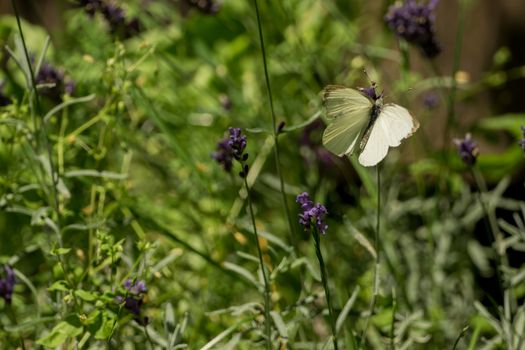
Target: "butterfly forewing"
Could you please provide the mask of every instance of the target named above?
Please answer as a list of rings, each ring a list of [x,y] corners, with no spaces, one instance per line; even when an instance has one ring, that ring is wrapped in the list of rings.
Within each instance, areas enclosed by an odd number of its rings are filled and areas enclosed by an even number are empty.
[[[406,138],[413,134],[419,126],[417,120],[411,116],[407,109],[394,104],[387,104],[383,108],[373,126],[365,146],[358,159],[361,164],[365,166],[373,166],[380,162],[387,154],[389,147],[396,147],[400,145],[402,139]]]
[[[356,90],[340,86],[329,86],[324,90],[323,103],[326,109],[326,114],[329,124],[323,135],[323,145],[331,152],[339,156],[352,153],[363,131],[366,127],[369,119],[371,110],[373,105],[371,100],[366,97]]]
[[[323,92],[323,104],[326,110],[326,118],[330,121],[339,117],[350,114],[358,110],[366,109],[370,110],[373,104],[371,100],[358,91],[353,89],[335,85],[330,85],[325,88]]]

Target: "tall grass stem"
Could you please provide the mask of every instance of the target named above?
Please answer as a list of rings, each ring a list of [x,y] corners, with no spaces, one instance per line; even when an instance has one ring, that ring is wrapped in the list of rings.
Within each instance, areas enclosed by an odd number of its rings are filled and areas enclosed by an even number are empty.
[[[450,130],[455,122],[455,106],[457,91],[457,83],[456,76],[460,66],[464,32],[465,26],[466,0],[459,0],[458,3],[459,8],[458,15],[458,27],[456,33],[456,39],[453,65],[451,75],[452,80],[451,84],[452,84],[448,95],[447,104],[447,113],[445,129],[443,136],[443,148],[446,152],[449,146]],[[434,68],[438,68],[437,67],[434,63]]]
[[[256,13],[259,37],[261,48],[261,52],[263,63],[265,79],[270,107],[271,113],[273,134],[275,143],[274,150],[275,162],[277,174],[280,182],[280,191],[282,195],[282,200],[287,222],[288,222],[289,230],[290,240],[295,249],[298,249],[296,239],[294,232],[294,226],[291,219],[289,207],[288,206],[283,177],[280,165],[280,149],[278,137],[279,137],[279,133],[277,129],[276,118],[270,82],[264,40],[262,29],[261,18],[257,0],[254,0],[254,4]]]

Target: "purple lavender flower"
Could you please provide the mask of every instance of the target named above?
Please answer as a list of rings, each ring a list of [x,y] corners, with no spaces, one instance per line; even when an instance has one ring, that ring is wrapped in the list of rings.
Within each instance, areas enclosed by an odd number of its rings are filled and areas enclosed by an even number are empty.
[[[0,279],[0,296],[4,299],[7,304],[10,304],[12,300],[12,296],[14,289],[15,284],[16,282],[14,272],[13,270],[10,266],[6,265],[4,267],[6,275],[5,279]]]
[[[94,16],[96,12],[100,10],[102,6],[102,0],[77,0],[79,6],[84,8],[84,11],[90,15],[90,16]]]
[[[470,166],[474,165],[479,154],[479,150],[477,144],[471,137],[470,133],[467,133],[464,139],[454,139],[453,142],[457,146],[459,155],[465,165]]]
[[[302,212],[299,216],[299,223],[304,226],[305,230],[311,229],[313,223],[319,232],[324,235],[329,226],[323,221],[328,212],[324,206],[320,203],[314,204],[307,192],[305,192],[297,196],[296,202],[300,204]]]
[[[48,63],[44,63],[41,67],[36,77],[36,83],[40,85],[48,85],[40,88],[40,92],[44,95],[55,98],[59,99],[64,87],[64,73]]]
[[[222,166],[226,172],[230,172],[232,168],[233,164],[233,159],[232,152],[228,143],[229,139],[227,136],[225,139],[220,140],[217,144],[217,151],[212,154],[212,158],[217,162],[222,165]]]
[[[141,325],[146,325],[148,322],[148,317],[141,317],[142,308],[144,301],[144,297],[147,292],[145,281],[137,280],[134,283],[130,278],[124,282],[124,286],[126,290],[126,294],[123,296],[120,295],[116,297],[117,303],[124,303],[124,308],[134,315],[134,320]]]
[[[101,12],[104,17],[109,25],[110,31],[113,35],[119,36],[125,38],[129,38],[140,32],[140,24],[138,18],[134,18],[129,22],[126,20],[125,13],[123,9],[117,6],[110,4],[103,4],[101,8]]]
[[[429,109],[435,109],[439,104],[439,95],[434,92],[430,92],[426,94],[425,95],[423,99],[423,104]]]
[[[201,13],[212,15],[210,14],[215,14],[219,11],[220,7],[220,3],[216,0],[187,0],[183,1],[185,2],[191,7],[198,9]]]
[[[86,13],[92,17],[98,12],[104,17],[109,26],[111,34],[126,39],[131,37],[139,33],[141,28],[138,18],[133,18],[129,21],[127,21],[124,10],[120,7],[103,0],[77,0],[79,6],[83,7]]]
[[[245,135],[242,135],[242,132],[240,128],[231,128],[230,126],[229,131],[230,135],[229,139],[228,144],[232,152],[233,157],[238,160],[241,160],[245,149],[247,144],[247,139]]]
[[[133,280],[129,279],[124,282],[124,287],[128,290],[130,294],[138,296],[139,295],[147,292],[147,289],[144,281],[138,280],[133,284]]]
[[[245,135],[242,135],[242,132],[240,128],[230,128],[228,129],[229,135],[217,143],[217,151],[212,154],[212,158],[222,165],[225,171],[229,172],[232,168],[233,162],[234,159],[241,163],[242,169],[239,175],[244,178],[248,172],[248,165],[245,163],[248,158],[248,154],[244,152],[247,145],[247,139]]]
[[[38,85],[46,85],[39,89],[41,94],[50,98],[56,101],[61,101],[63,93],[67,93],[70,95],[74,92],[75,86],[75,82],[66,78],[63,71],[59,69],[48,63],[43,63],[35,79]]]
[[[524,153],[525,151],[525,126],[521,126],[521,130],[523,135],[523,138],[518,142],[520,145]]]
[[[415,0],[406,0],[403,4],[397,3],[391,6],[384,19],[391,30],[399,37],[420,48],[423,54],[428,58],[434,58],[442,51],[436,39],[434,25],[435,19],[434,10],[437,4],[438,0],[430,0],[426,5]]]

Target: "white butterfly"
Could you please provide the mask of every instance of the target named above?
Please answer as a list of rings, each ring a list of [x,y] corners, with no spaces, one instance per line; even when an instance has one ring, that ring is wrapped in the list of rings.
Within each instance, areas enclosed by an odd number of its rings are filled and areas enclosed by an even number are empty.
[[[360,153],[358,159],[363,166],[373,166],[379,163],[387,154],[389,147],[398,147],[402,140],[412,135],[419,128],[419,123],[405,108],[395,104],[383,104],[383,94],[377,95],[375,91],[375,84],[370,88],[358,90],[341,86],[331,85],[326,87],[323,92],[323,100],[329,125],[325,130],[323,136],[323,145],[331,152],[339,156],[350,155],[358,148]]]

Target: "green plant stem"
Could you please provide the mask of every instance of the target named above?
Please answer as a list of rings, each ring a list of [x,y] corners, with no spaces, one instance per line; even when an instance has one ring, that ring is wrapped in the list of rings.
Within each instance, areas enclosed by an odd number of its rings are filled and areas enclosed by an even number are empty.
[[[268,350],[272,349],[271,335],[270,312],[270,295],[268,278],[267,277],[261,248],[260,246],[259,237],[256,225],[254,212],[253,211],[252,201],[249,187],[245,175],[244,178],[244,182],[247,193],[248,206],[253,227],[254,235],[256,243],[258,254],[259,262],[262,273],[264,284],[264,302],[265,322],[266,342],[266,346]]]
[[[280,166],[280,148],[278,139],[279,135],[277,128],[276,119],[270,82],[267,65],[266,54],[259,8],[257,0],[254,0],[258,29],[262,57],[266,84],[272,119],[272,127],[275,145],[274,148],[275,164],[280,183],[280,191],[282,195],[282,200],[287,222],[288,222],[289,230],[290,240],[295,249],[298,249],[296,238],[294,234],[294,227],[291,218],[286,195],[283,177]]]
[[[445,129],[443,136],[443,150],[447,151],[449,146],[450,130],[455,122],[455,104],[457,88],[456,73],[458,72],[460,64],[463,41],[463,36],[465,24],[466,0],[457,1],[459,6],[458,17],[459,22],[456,34],[456,39],[454,57],[453,66],[451,74],[452,82],[447,101],[447,113]]]
[[[379,240],[380,226],[381,193],[380,176],[380,166],[379,163],[376,167],[377,187],[377,195],[376,228],[374,236],[375,257],[374,270],[374,278],[373,293],[369,309],[369,314],[366,319],[365,324],[359,344],[358,349],[361,349],[367,332],[370,320],[374,312],[379,286],[379,277],[380,255],[380,244]]]
[[[456,350],[458,345],[459,345],[460,340],[463,338],[466,333],[470,328],[469,324],[468,326],[467,324],[462,330],[458,336],[453,346],[452,350]]]
[[[332,304],[330,291],[328,284],[328,278],[324,261],[321,250],[319,233],[315,225],[313,224],[312,233],[314,240],[317,258],[320,266],[322,282],[325,293],[327,303],[329,312],[329,316],[330,324],[333,340],[335,350],[338,350],[337,335],[335,317]]]

